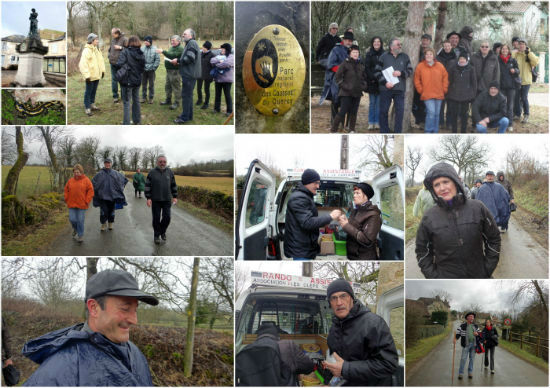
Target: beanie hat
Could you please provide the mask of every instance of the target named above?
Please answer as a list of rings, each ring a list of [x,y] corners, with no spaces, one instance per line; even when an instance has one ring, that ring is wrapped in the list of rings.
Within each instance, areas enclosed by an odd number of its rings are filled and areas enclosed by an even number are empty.
[[[205,41],[202,46],[203,47],[207,49],[208,50],[210,50],[212,46],[212,43],[209,41]]]
[[[488,170],[490,171],[487,171],[485,175],[487,176],[488,175],[495,175],[495,174],[492,170]]]
[[[363,182],[354,185],[354,189],[357,188],[359,188],[370,200],[374,195],[374,191],[372,187],[372,186],[367,183]]]
[[[499,89],[499,82],[495,80],[496,81],[491,81],[489,84],[489,88],[494,87],[498,89]]]
[[[457,35],[460,39],[460,34],[458,32],[454,31],[451,32],[446,35],[446,39],[449,40],[452,35]]]
[[[95,33],[90,33],[87,38],[87,43],[90,44],[97,38],[98,38],[98,35],[94,34]]]
[[[335,293],[336,292],[346,292],[353,298],[351,299],[355,299],[354,293],[351,285],[350,282],[344,279],[340,278],[331,282],[327,289],[327,299],[330,299],[331,295]]]
[[[306,169],[303,173],[301,179],[302,184],[305,185],[318,181],[320,181],[320,175],[313,169]]]
[[[432,37],[431,35],[426,33],[427,34],[423,34],[421,37],[421,39],[427,39],[431,41],[432,41]]]
[[[477,179],[476,178],[475,183],[483,183],[481,179]]]
[[[498,48],[502,47],[503,45],[502,43],[498,42],[497,42],[493,44],[493,49],[491,50],[495,51]]]
[[[231,54],[232,50],[232,48],[231,44],[227,43],[225,43],[221,45],[221,48],[224,48],[226,52],[225,51],[225,55],[227,55]]]
[[[144,41],[148,41],[151,45],[152,43],[152,36],[148,35],[149,36],[145,36]]]

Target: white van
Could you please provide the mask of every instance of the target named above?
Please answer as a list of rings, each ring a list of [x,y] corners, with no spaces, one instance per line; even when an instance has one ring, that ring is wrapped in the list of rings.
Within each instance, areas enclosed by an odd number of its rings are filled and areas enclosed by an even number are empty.
[[[277,192],[275,175],[258,159],[252,161],[247,173],[239,203],[235,231],[235,257],[239,260],[292,260],[285,256],[283,247],[287,204],[291,193],[301,180],[302,169],[287,170],[287,177],[280,183]],[[405,188],[401,166],[395,165],[376,175],[371,182],[375,195],[370,200],[381,210],[382,224],[378,239],[382,260],[404,260],[404,208]],[[321,184],[314,199],[318,209],[319,215],[328,214],[335,209],[347,210],[353,202],[353,186],[360,182],[361,171],[357,170],[320,170]]]

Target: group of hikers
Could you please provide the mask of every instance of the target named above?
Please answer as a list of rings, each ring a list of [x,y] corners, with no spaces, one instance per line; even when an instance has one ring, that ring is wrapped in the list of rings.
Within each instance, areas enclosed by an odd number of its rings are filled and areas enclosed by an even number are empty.
[[[123,125],[141,125],[141,103],[154,104],[156,71],[159,67],[162,53],[166,70],[165,90],[166,98],[159,103],[174,111],[181,104],[182,112],[173,122],[179,125],[192,121],[194,104],[205,110],[209,107],[211,82],[215,82],[214,112],[221,113],[221,96],[223,91],[227,108],[226,115],[232,115],[232,105],[231,88],[234,77],[234,57],[230,43],[223,43],[219,49],[213,49],[211,42],[207,41],[199,48],[194,30],[186,29],[181,36],[173,35],[170,39],[170,47],[165,50],[153,46],[153,38],[150,34],[141,41],[139,37],[134,35],[128,38],[116,27],[111,30],[111,39],[108,55],[111,77],[111,89],[114,103],[123,102]],[[105,77],[106,70],[103,56],[98,47],[99,39],[98,34],[90,33],[80,59],[79,68],[86,85],[84,96],[85,113],[90,116],[101,109],[94,103],[99,81]],[[196,83],[198,100],[194,103],[193,98]]]
[[[459,338],[462,349],[459,368],[458,379],[463,379],[465,364],[469,357],[468,372],[468,378],[472,379],[473,375],[474,361],[476,353],[484,353],[484,363],[485,369],[490,368],[491,374],[495,374],[494,358],[495,348],[498,344],[498,333],[493,323],[490,319],[486,319],[483,329],[480,329],[478,325],[474,322],[476,314],[473,312],[468,312],[465,316],[466,321],[459,325],[453,338],[453,342],[455,345]]]
[[[128,181],[124,175],[112,168],[112,159],[104,158],[104,167],[97,172],[91,180],[84,173],[84,168],[78,163],[73,168],[73,177],[69,179],[64,188],[64,198],[69,211],[69,220],[73,228],[72,233],[73,238],[79,243],[83,242],[85,218],[85,214],[91,202],[94,207],[100,207],[100,232],[113,231],[115,219],[115,210],[120,209],[127,205],[124,189]],[[154,234],[154,243],[159,244],[167,239],[166,233],[171,217],[171,206],[177,203],[177,186],[174,174],[167,164],[167,158],[163,155],[159,155],[156,160],[157,166],[149,171],[146,179],[139,168],[132,178],[136,197],[142,198],[141,193],[144,192],[147,206],[152,209],[152,222]]]
[[[474,30],[466,25],[459,33],[454,31],[448,33],[441,49],[436,52],[432,46],[432,35],[422,34],[418,55],[418,65],[414,70],[409,55],[402,51],[402,41],[398,38],[391,38],[386,49],[382,38],[378,35],[372,38],[370,47],[362,58],[350,26],[340,38],[336,22],[329,25],[329,31],[318,43],[316,53],[317,62],[325,68],[324,86],[320,100],[321,105],[325,100],[331,100],[331,123],[330,132],[338,132],[342,124],[347,132],[355,132],[359,106],[364,91],[369,95],[368,130],[379,128],[381,133],[390,133],[388,117],[392,100],[395,111],[394,133],[402,133],[407,78],[413,77],[415,90],[412,110],[417,128],[424,128],[425,133],[437,133],[441,127],[457,133],[459,120],[462,134],[467,132],[469,113],[471,109],[472,126],[480,133],[487,133],[488,128],[498,128],[498,133],[513,132],[513,121],[528,122],[530,114],[528,96],[530,87],[536,78],[535,68],[539,60],[528,46],[525,38],[513,37],[511,44],[495,42],[491,50],[489,40],[481,40],[479,51],[474,51],[472,45]]]
[[[288,201],[285,220],[284,251],[285,256],[297,260],[313,260],[320,253],[319,236],[319,229],[333,221],[338,222],[339,226],[347,235],[346,239],[347,257],[351,260],[374,260],[379,258],[377,241],[377,237],[381,227],[381,212],[378,207],[371,202],[374,192],[372,186],[365,182],[355,184],[353,188],[353,204],[346,215],[339,209],[332,210],[328,215],[319,215],[314,198],[320,186],[320,175],[314,169],[305,169],[302,175],[300,183],[293,191]]]
[[[418,227],[416,238],[416,254],[419,267],[426,278],[490,278],[497,265],[500,257],[501,233],[506,233],[511,212],[516,209],[511,183],[505,177],[503,172],[498,172],[496,182],[494,171],[487,171],[483,182],[477,178],[474,189],[470,190],[450,164],[441,161],[430,168],[424,179],[424,187],[418,194],[413,210],[413,215],[422,218]]]

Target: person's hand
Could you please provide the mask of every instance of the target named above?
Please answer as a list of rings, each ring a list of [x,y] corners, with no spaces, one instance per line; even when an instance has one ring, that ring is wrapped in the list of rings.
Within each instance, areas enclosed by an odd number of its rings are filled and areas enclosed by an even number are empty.
[[[114,45],[114,48],[118,50],[122,50],[123,47],[119,45]]]
[[[102,74],[101,78],[103,79],[105,75],[105,74],[103,71]]]
[[[330,214],[330,216],[333,220],[337,220],[341,214],[341,211],[337,209],[333,210]]]
[[[514,199],[512,199],[511,198],[510,203],[515,203]]]
[[[472,333],[475,335],[473,336],[477,336],[480,334],[476,332]]]
[[[511,70],[510,68],[510,73],[514,74],[515,72],[516,71],[512,68]]]
[[[13,361],[10,359],[12,358],[5,360],[3,367],[5,368],[6,367],[9,365],[13,365]]]
[[[175,58],[170,61],[170,62],[175,65],[177,64],[177,58]]]
[[[335,363],[331,363],[324,361],[323,363],[323,367],[330,370],[334,377],[341,377],[342,369],[344,361],[337,353],[333,353],[333,355],[336,361]]]
[[[88,77],[89,78],[86,78],[85,82],[88,83],[92,82],[90,81],[92,80]]]
[[[151,207],[152,205],[152,200],[151,199],[147,199],[147,202],[146,203],[148,207]]]
[[[156,51],[155,49],[156,53],[160,54],[164,51],[161,49],[156,49]]]
[[[391,89],[393,88],[394,84],[390,82],[387,82],[385,85],[387,89]]]
[[[348,219],[346,215],[344,214],[343,214],[339,217],[338,221],[341,227],[343,227],[348,224]]]
[[[174,205],[176,205],[178,201],[178,199],[177,198],[173,198],[172,203]]]
[[[401,76],[401,72],[397,70],[394,70],[392,74],[393,76],[397,77]]]

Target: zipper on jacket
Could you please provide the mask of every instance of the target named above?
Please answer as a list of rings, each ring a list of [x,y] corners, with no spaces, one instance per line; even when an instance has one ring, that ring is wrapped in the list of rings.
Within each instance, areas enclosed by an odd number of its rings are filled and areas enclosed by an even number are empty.
[[[452,211],[453,220],[455,227],[458,239],[458,242],[459,246],[463,246],[464,244],[462,236],[461,236],[457,221],[458,215],[458,210],[453,210],[455,211]]]

